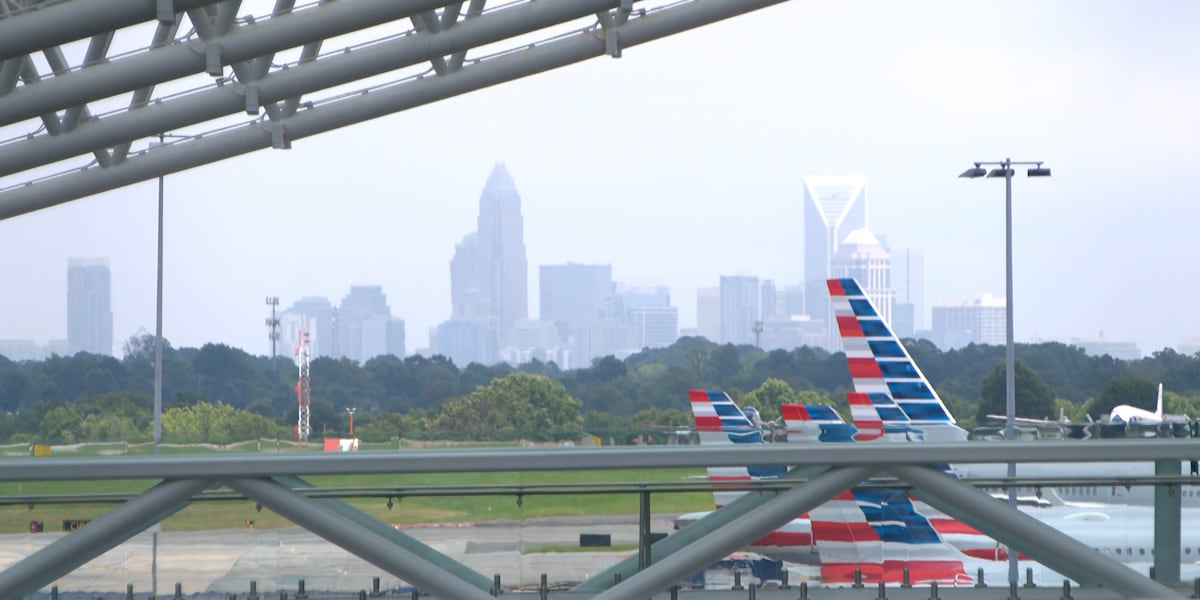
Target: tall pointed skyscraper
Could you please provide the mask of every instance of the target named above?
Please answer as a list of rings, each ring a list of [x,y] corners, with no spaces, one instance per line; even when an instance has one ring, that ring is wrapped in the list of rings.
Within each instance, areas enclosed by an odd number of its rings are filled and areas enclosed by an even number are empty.
[[[805,199],[804,250],[805,278],[805,301],[807,313],[814,319],[823,321],[829,332],[829,347],[833,347],[836,336],[836,327],[832,327],[832,312],[825,281],[832,275],[832,261],[840,244],[852,231],[867,228],[867,178],[860,176],[815,176],[804,178]]]

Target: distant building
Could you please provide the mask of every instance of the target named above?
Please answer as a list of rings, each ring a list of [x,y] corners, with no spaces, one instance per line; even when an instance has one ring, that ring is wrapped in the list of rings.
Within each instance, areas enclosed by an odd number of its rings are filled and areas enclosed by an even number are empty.
[[[72,354],[82,351],[97,354],[111,356],[113,352],[113,316],[111,308],[111,274],[106,260],[93,258],[75,258],[70,260],[68,266],[67,307],[67,330],[68,352]]]
[[[1131,341],[1120,341],[1106,340],[1102,336],[1098,339],[1084,339],[1072,338],[1068,344],[1081,348],[1088,356],[1101,356],[1108,355],[1115,359],[1127,361],[1133,361],[1142,359],[1142,353],[1136,343]]]
[[[294,353],[300,338],[300,334],[303,330],[308,333],[310,358],[334,356],[334,308],[329,300],[323,297],[305,297],[293,303],[291,307],[281,313],[279,319],[283,354]]]
[[[44,348],[32,340],[24,339],[11,339],[7,340],[0,340],[0,355],[14,362],[31,360],[35,361],[44,360],[48,355],[45,348]]]
[[[755,335],[754,328],[760,319],[759,310],[759,278],[752,276],[737,275],[739,276],[720,276],[720,315],[721,333],[718,343],[732,343],[736,345],[751,345],[755,343]]]
[[[833,274],[832,261],[841,243],[853,230],[868,228],[867,209],[867,178],[860,176],[812,176],[804,178],[804,224],[805,306],[806,312],[814,320],[827,324],[832,323],[832,313],[826,281]],[[831,347],[836,336],[831,335],[825,347]]]
[[[539,270],[539,314],[541,320],[552,322],[557,326],[561,340],[565,341],[593,321],[601,317],[614,289],[611,265],[589,265],[571,263],[563,265],[542,265]]]
[[[509,344],[502,349],[500,359],[517,366],[535,359],[544,362],[554,362],[562,369],[570,368],[568,364],[569,354],[559,333],[558,327],[553,321],[543,320],[525,320],[516,322],[510,335]]]
[[[780,316],[779,307],[779,293],[773,280],[763,280],[760,285],[760,316],[763,320],[772,319]]]
[[[902,337],[913,337],[915,331],[925,329],[925,277],[924,254],[923,250],[906,247],[896,246],[888,249],[892,264],[891,274],[895,300],[893,324],[894,333]],[[903,305],[907,308],[896,310]]]
[[[794,316],[807,315],[808,313],[805,307],[805,295],[803,286],[799,285],[790,285],[784,287],[780,295],[779,305],[777,311],[777,316],[789,317]]]
[[[519,196],[512,178],[502,163],[496,163],[480,196],[477,224],[476,283],[490,307],[489,316],[495,317],[498,328],[498,341],[503,346],[516,321],[528,319],[527,263],[523,234],[523,221]]]
[[[697,323],[696,334],[712,342],[718,342],[721,338],[721,310],[720,287],[710,287],[697,289]]]
[[[375,356],[394,353],[398,349],[398,356],[403,356],[403,321],[399,325],[399,348],[389,347],[389,340],[395,344],[395,333],[389,331],[393,318],[381,286],[352,286],[349,294],[343,299],[339,308],[337,320],[338,357],[350,358],[360,363],[364,363]]]
[[[764,320],[761,338],[761,348],[766,351],[779,350],[790,351],[800,347],[822,347],[826,342],[826,328],[824,323],[812,320],[808,315],[796,315],[788,318],[777,318]]]
[[[972,343],[977,344],[1002,345],[1006,344],[1006,312],[1004,299],[994,297],[989,294],[983,294],[980,298],[970,300],[958,306],[933,306],[932,311],[932,327],[929,333],[931,341],[943,350],[956,349]]]
[[[832,276],[839,278],[855,278],[864,293],[874,304],[884,321],[891,324],[892,318],[893,290],[891,280],[891,259],[889,254],[870,231],[866,229],[858,229],[849,233],[842,241],[831,262]],[[838,340],[831,340],[830,348],[840,348],[840,337],[834,330],[833,335]]]
[[[645,287],[621,286],[613,297],[613,311],[615,316],[624,320],[631,330],[631,350],[638,351],[647,348],[659,348],[671,346],[679,338],[678,317],[678,309],[671,305],[669,288],[662,286]]]
[[[434,353],[447,356],[460,370],[472,363],[491,365],[498,362],[499,356],[495,325],[489,319],[452,319],[440,324],[436,330]]]

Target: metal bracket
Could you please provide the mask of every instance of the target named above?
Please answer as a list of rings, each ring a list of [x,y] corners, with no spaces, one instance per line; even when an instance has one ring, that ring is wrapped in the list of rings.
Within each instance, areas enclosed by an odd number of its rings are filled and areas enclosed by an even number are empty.
[[[245,110],[248,115],[258,115],[260,107],[259,94],[256,86],[246,86],[244,90],[245,102]]]
[[[284,124],[280,123],[271,123],[272,147],[274,149],[291,149],[291,143],[286,134],[286,129]]]
[[[221,77],[224,73],[221,58],[221,48],[220,44],[208,43],[205,48],[206,62],[206,72],[213,77]]]
[[[606,54],[614,58],[621,58],[620,34],[619,31],[608,29],[605,33]]]
[[[162,24],[168,26],[176,24],[176,12],[174,6],[174,0],[156,0],[156,19]]]

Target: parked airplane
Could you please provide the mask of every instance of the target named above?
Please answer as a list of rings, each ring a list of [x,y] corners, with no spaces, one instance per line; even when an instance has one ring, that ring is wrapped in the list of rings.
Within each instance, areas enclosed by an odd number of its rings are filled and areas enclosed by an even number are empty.
[[[1160,382],[1158,388],[1156,408],[1154,412],[1126,404],[1119,405],[1113,408],[1110,413],[1109,418],[1111,422],[1137,423],[1140,424],[1161,424],[1163,421],[1163,387]]]
[[[980,569],[995,582],[1007,579],[1007,550],[990,537],[896,488],[854,488],[751,543],[744,549],[778,560],[817,567],[822,583],[837,584],[852,583],[856,569],[865,583],[879,582],[900,583],[907,568],[910,583],[969,584]],[[1153,508],[1146,506],[1130,506],[1095,503],[1065,503],[1051,492],[1040,498],[1024,498],[1020,510],[1129,566],[1145,571],[1153,557]],[[727,445],[764,442],[759,431],[725,392],[713,390],[689,390],[689,395],[702,445]],[[864,429],[844,422],[831,407],[820,405],[783,405],[790,440],[854,442],[853,436]],[[775,478],[783,472],[752,467],[709,468],[709,478],[718,483]],[[1200,530],[1184,529],[1181,556],[1186,574],[1200,574]],[[1027,564],[1041,583],[1059,583],[1061,577],[1035,563]],[[744,492],[716,488],[713,499],[718,509]],[[708,513],[694,513],[678,517],[676,527],[685,527]],[[1181,517],[1186,522],[1200,522],[1200,510],[1188,508]],[[900,435],[898,425],[888,435],[914,436],[912,429]]]
[[[873,304],[853,278],[827,280],[834,314],[847,356],[855,392],[848,395],[853,418],[869,435],[877,430],[903,431],[906,426],[920,433],[909,436],[929,441],[966,439],[965,432],[955,424],[954,418],[902,344],[881,317]],[[1154,464],[1147,462],[1130,463],[1083,463],[1077,464],[1025,463],[1018,466],[1018,473],[1023,476],[1042,478],[1148,477],[1154,475]],[[1146,486],[1099,486],[1086,484],[1060,487],[1056,492],[1065,500],[1153,505],[1153,489]],[[953,470],[959,477],[1000,478],[1007,476],[1007,464],[987,464],[956,465]],[[1184,506],[1200,506],[1200,490],[1189,487],[1183,490]],[[871,421],[872,409],[878,414],[877,421]]]
[[[900,570],[890,568],[884,558],[889,543],[906,545],[902,555],[912,581],[963,582],[962,557],[994,563],[1008,560],[1004,549],[975,529],[908,497],[902,490],[855,490],[847,491],[834,500],[788,523],[791,539],[765,536],[748,549],[789,561],[798,556],[811,563],[816,550],[824,581],[838,581],[867,564],[885,581],[899,581]],[[894,440],[964,440],[965,432],[956,426],[953,417],[853,279],[828,281],[856,392],[847,394],[855,425],[845,424],[831,407],[808,405],[785,405],[782,409],[790,442]],[[1125,563],[1136,563],[1152,545],[1152,511],[1146,507],[1119,507],[1100,504],[1066,505],[1050,508],[1022,508],[1028,513]],[[689,393],[702,443],[762,443],[761,432],[755,440],[753,422],[722,392],[692,389]],[[716,479],[752,479],[753,467],[737,471],[709,472]],[[1193,548],[1200,559],[1200,533],[1195,540],[1185,539],[1182,557],[1188,564]],[[1096,522],[1113,520],[1117,511],[1122,523],[1133,523],[1130,528],[1096,527]],[[731,500],[731,492],[719,491],[713,495],[718,507]],[[864,548],[872,548],[879,560],[861,561]],[[930,563],[913,563],[912,557],[935,556]],[[1185,522],[1200,522],[1200,513],[1184,515]],[[950,548],[959,556],[947,559],[945,548]],[[1086,487],[1064,488],[1086,493]],[[1061,465],[1042,465],[1055,468],[1062,475]],[[1051,503],[1043,498],[1036,505]]]

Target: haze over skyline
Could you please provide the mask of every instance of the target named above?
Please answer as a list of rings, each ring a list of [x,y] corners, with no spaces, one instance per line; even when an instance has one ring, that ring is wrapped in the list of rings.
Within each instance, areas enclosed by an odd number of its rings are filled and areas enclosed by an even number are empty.
[[[406,321],[409,351],[428,346],[428,329],[450,316],[449,262],[456,243],[474,227],[480,192],[495,161],[505,162],[520,193],[529,271],[529,314],[537,316],[537,266],[570,262],[612,265],[615,280],[668,285],[683,328],[695,326],[695,289],[716,286],[721,275],[752,274],[784,286],[803,281],[803,176],[857,174],[868,176],[869,229],[893,243],[925,250],[928,306],[958,303],[985,293],[1004,296],[1004,188],[1002,181],[956,179],[973,161],[1042,160],[1055,174],[1049,179],[1014,178],[1015,327],[1018,341],[1096,338],[1136,341],[1144,354],[1200,336],[1200,314],[1178,300],[1200,296],[1200,279],[1191,263],[1200,184],[1191,174],[1200,151],[1200,38],[1200,4],[1177,2],[1028,2],[1004,6],[951,2],[818,4],[791,2],[624,51],[623,59],[601,58],[296,142],[292,151],[264,151],[166,177],[164,336],[178,347],[218,342],[269,355],[264,297],[279,296],[282,310],[303,296],[324,296],[336,303],[355,285],[382,285],[394,315]],[[0,339],[65,339],[67,267],[71,257],[105,257],[111,266],[115,345],[142,328],[153,332],[156,182],[152,181],[0,222]]]

